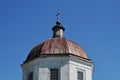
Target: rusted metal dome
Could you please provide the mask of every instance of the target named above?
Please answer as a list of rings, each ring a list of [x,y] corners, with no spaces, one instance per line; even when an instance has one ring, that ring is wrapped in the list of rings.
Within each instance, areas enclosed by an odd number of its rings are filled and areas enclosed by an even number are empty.
[[[51,55],[56,54],[61,54],[59,55],[64,54],[70,54],[84,58],[88,59],[87,58],[87,56],[83,49],[77,44],[71,41],[64,38],[52,38],[50,39],[45,41],[39,44],[32,49],[27,58],[25,62],[27,62],[36,58],[40,57],[41,55],[48,54],[48,55],[51,54]]]
[[[60,22],[56,22],[56,25],[52,28],[53,32],[53,38],[47,40],[39,44],[32,49],[27,57],[28,58],[24,61],[27,62],[28,62],[34,59],[38,58],[43,55],[60,55],[69,54],[77,56],[83,58],[88,59],[86,54],[82,48],[77,44],[76,43],[66,39],[66,38],[63,37],[63,31],[65,30],[63,26],[60,25]]]

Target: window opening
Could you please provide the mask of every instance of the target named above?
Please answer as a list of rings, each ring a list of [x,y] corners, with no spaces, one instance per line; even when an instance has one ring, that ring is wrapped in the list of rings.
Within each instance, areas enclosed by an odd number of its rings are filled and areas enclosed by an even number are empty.
[[[77,80],[83,80],[83,72],[82,71],[78,71],[77,74]]]
[[[33,72],[30,72],[28,75],[28,80],[33,80]]]
[[[53,68],[51,69],[50,70],[50,80],[59,80],[59,76],[58,69],[54,68]]]

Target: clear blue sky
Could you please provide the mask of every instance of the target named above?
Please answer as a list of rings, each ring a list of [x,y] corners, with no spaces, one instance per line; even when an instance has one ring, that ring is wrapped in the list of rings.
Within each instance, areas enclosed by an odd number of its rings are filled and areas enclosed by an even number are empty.
[[[64,36],[68,39],[72,40],[76,42],[82,46],[91,60],[93,61],[95,66],[94,69],[93,80],[120,80],[120,0],[0,0],[0,80],[22,80],[22,70],[20,66],[26,58],[28,54],[33,47],[39,43],[52,37],[52,32],[51,28],[55,25],[56,20],[56,16],[55,16],[58,11],[61,13],[61,19],[60,19],[62,24],[65,28],[66,29],[65,34]]]

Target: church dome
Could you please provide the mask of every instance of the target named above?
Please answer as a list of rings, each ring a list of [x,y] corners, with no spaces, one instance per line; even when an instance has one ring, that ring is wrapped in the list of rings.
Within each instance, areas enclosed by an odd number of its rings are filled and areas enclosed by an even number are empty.
[[[24,61],[27,62],[28,62],[34,59],[38,58],[42,55],[57,55],[55,54],[60,55],[68,54],[77,56],[83,58],[88,59],[86,54],[82,48],[77,44],[74,42],[67,39],[63,37],[63,31],[65,30],[63,26],[60,25],[60,22],[56,22],[56,25],[52,28],[53,32],[53,38],[47,40],[39,44],[32,49],[27,57],[28,58]]]

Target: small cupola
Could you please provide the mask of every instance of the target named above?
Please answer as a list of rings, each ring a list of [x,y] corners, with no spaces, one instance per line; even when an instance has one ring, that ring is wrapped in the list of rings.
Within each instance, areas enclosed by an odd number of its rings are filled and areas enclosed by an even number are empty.
[[[65,29],[61,24],[59,21],[57,21],[55,26],[52,28],[53,32],[53,38],[60,37],[58,38],[63,38],[64,37],[63,33],[65,30]]]
[[[65,28],[61,25],[60,20],[60,13],[57,13],[56,15],[57,19],[55,27],[54,25],[52,29],[53,33],[53,38],[63,38],[64,36],[63,32],[65,31]]]

